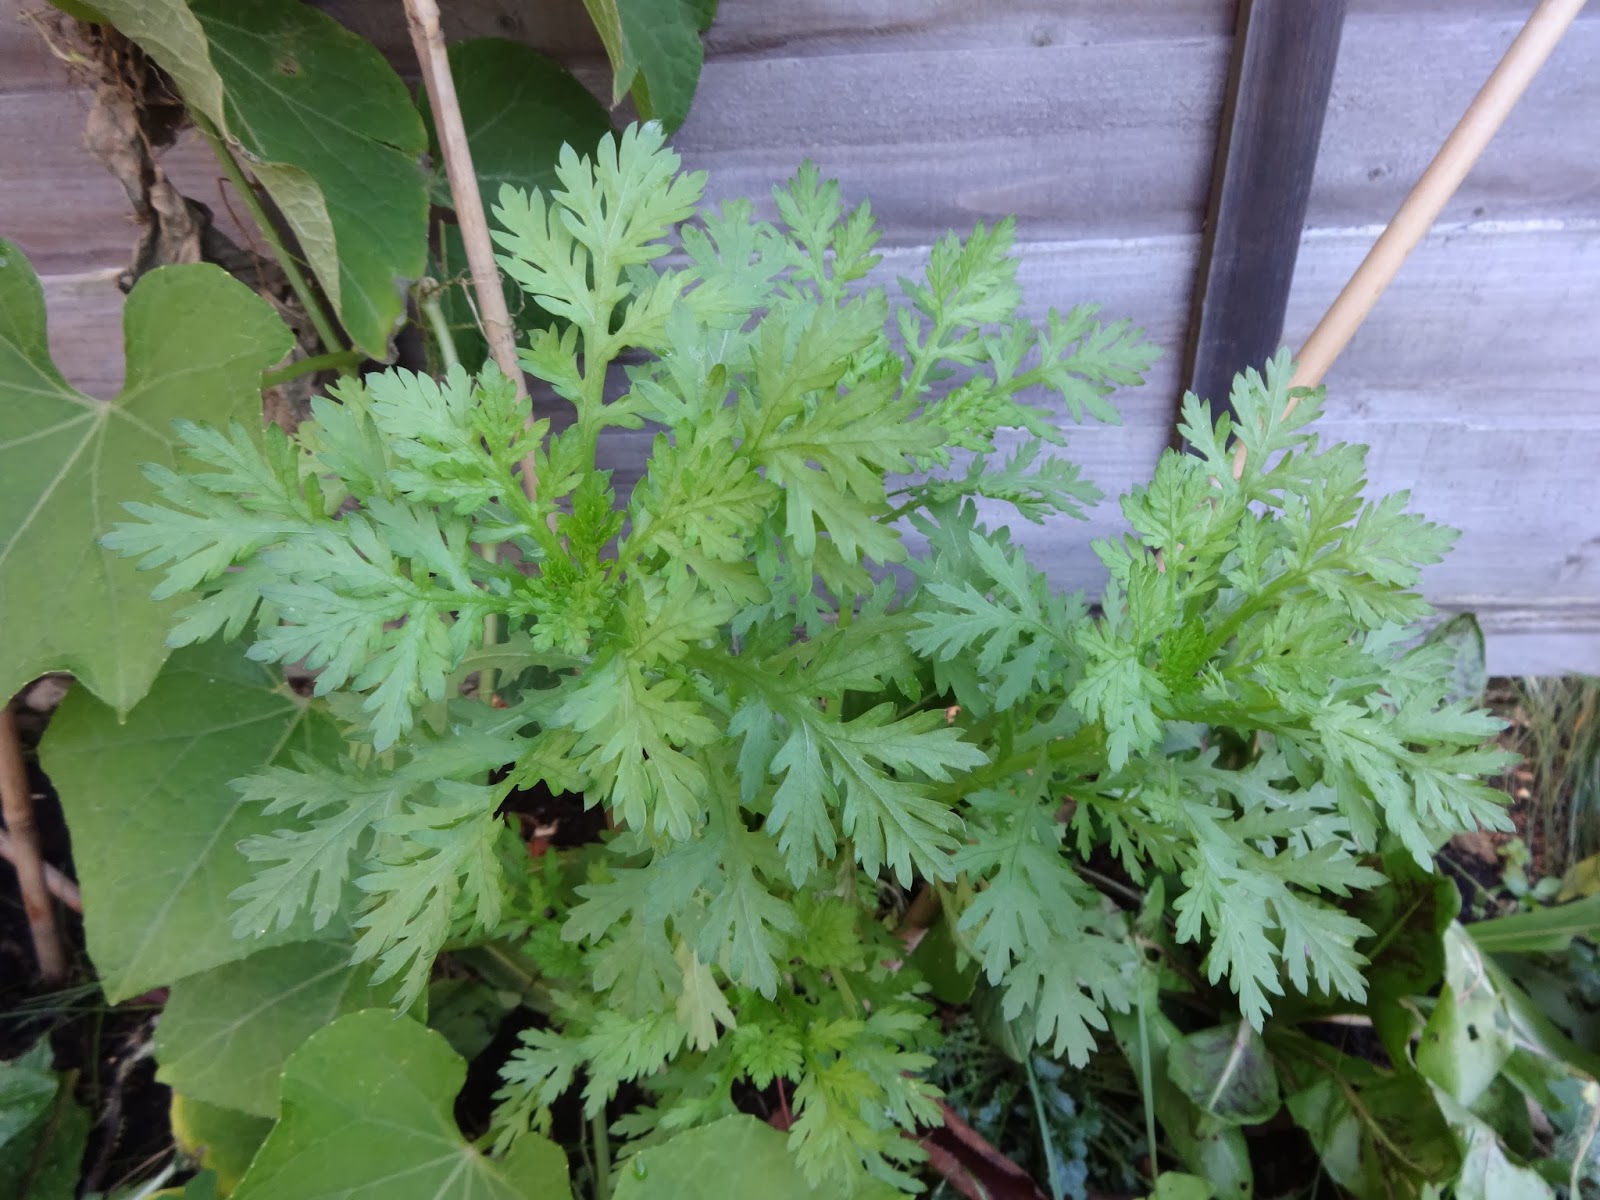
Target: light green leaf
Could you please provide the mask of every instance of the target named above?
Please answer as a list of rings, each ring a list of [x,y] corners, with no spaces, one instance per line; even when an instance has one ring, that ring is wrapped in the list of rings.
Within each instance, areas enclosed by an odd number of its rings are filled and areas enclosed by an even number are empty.
[[[1230,1125],[1251,1125],[1268,1121],[1278,1110],[1280,1102],[1276,1071],[1259,1035],[1246,1021],[1188,1034],[1169,1048],[1167,1067],[1170,1078],[1199,1109]]]
[[[273,1120],[205,1102],[174,1092],[169,1114],[175,1143],[182,1152],[215,1176],[217,1195],[227,1196],[234,1191],[273,1125]]]
[[[710,23],[701,0],[585,0],[585,6],[607,50],[613,69],[613,104],[618,104],[631,89],[638,110],[645,119],[659,119],[669,131],[676,129],[687,116],[704,60],[699,31]]]
[[[813,1189],[805,1180],[787,1147],[787,1136],[754,1117],[737,1114],[671,1137],[660,1145],[641,1150],[618,1168],[613,1200],[742,1200],[758,1194],[763,1200],[808,1200],[837,1193],[832,1189]],[[870,1184],[852,1194],[859,1200],[886,1200],[900,1194],[887,1186]]]
[[[122,503],[155,498],[140,464],[176,462],[171,423],[176,417],[259,422],[260,373],[281,359],[293,343],[291,334],[265,302],[215,267],[194,264],[162,268],[143,277],[128,298],[124,319],[128,363],[125,386],[116,400],[105,404],[74,390],[49,358],[42,289],[16,244],[0,240],[0,626],[7,630],[0,653],[0,690],[9,695],[41,673],[65,669],[122,714],[145,694],[169,651],[162,644],[175,606],[149,600],[151,582],[132,562],[102,548],[98,539],[123,515]]]
[[[249,661],[234,647],[213,643],[176,651],[144,701],[121,723],[114,711],[80,689],[70,693],[56,714],[41,747],[42,764],[60,791],[78,861],[96,865],[82,877],[88,949],[112,1003],[267,948],[313,936],[307,917],[257,940],[236,940],[230,933],[231,893],[250,879],[251,865],[235,848],[242,839],[271,833],[275,821],[228,786],[231,780],[288,759],[293,751],[329,758],[342,745],[331,721],[281,683],[276,673]],[[335,921],[327,933],[342,933]]]
[[[1482,952],[1457,924],[1445,934],[1446,969],[1444,986],[1420,1038],[1415,1059],[1421,1073],[1462,1106],[1472,1106],[1500,1073],[1515,1048],[1516,1039],[1511,1015],[1500,995],[1485,976]]]
[[[466,1143],[457,1127],[452,1106],[466,1075],[466,1064],[439,1034],[384,1009],[347,1014],[316,1034],[289,1058],[283,1073],[282,1116],[235,1194],[235,1200],[468,1200],[554,1200],[570,1196],[564,1155],[558,1146],[533,1133],[522,1135],[504,1159],[490,1160]]]
[[[1471,924],[1465,929],[1481,951],[1488,953],[1560,953],[1565,951],[1574,937],[1593,939],[1600,935],[1600,895],[1594,895],[1562,905],[1516,913]]]
[[[1454,1194],[1456,1200],[1554,1200],[1556,1193],[1534,1169],[1511,1162],[1493,1129],[1480,1122],[1475,1122],[1466,1138],[1465,1154]]]
[[[1161,1174],[1157,1180],[1155,1189],[1150,1195],[1149,1200],[1212,1200],[1216,1193],[1211,1183],[1197,1176],[1169,1171]]]
[[[427,214],[426,185],[418,160],[426,145],[425,132],[405,86],[375,47],[310,6],[290,0],[108,0],[97,7],[173,76],[187,102],[225,135],[283,212],[308,262],[354,342],[374,358],[387,359],[389,338],[404,312],[404,287],[424,270]]]
[[[305,942],[266,950],[175,983],[155,1035],[159,1080],[191,1098],[265,1117],[277,1117],[280,1074],[285,1060],[310,1035],[346,1012],[381,1006],[387,998],[367,987],[368,969],[351,966],[349,947],[335,943]]]

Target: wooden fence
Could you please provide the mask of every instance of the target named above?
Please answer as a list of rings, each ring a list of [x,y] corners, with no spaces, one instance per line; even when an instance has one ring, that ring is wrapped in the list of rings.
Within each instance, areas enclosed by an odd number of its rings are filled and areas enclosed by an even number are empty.
[[[1143,389],[1116,397],[1125,423],[1073,432],[1070,451],[1109,495],[1145,477],[1173,431],[1237,16],[1232,0],[722,0],[693,114],[675,140],[689,165],[709,169],[713,195],[763,195],[807,156],[880,214],[892,269],[917,259],[944,230],[1018,214],[1022,280],[1032,312],[1089,300],[1136,320],[1168,351]],[[1464,531],[1456,554],[1427,575],[1426,592],[1441,609],[1477,611],[1488,633],[1492,669],[1502,672],[1600,671],[1600,6],[1588,7],[1447,211],[1330,375],[1326,435],[1370,443],[1375,489],[1411,488],[1417,508]],[[1526,18],[1532,0],[1348,0],[1288,303],[1283,340],[1297,345],[1324,311]],[[17,11],[34,0],[0,0],[0,229],[20,242],[45,280],[53,347],[69,379],[102,397],[121,385],[118,273],[134,240],[121,190],[80,145],[87,100]],[[448,10],[449,34],[522,37],[567,61],[597,91],[605,87],[604,61],[576,1],[458,0]],[[1101,576],[1087,539],[1116,531],[1121,515],[1110,501],[1089,522],[1019,532],[1059,582],[1094,588]],[[398,0],[330,0],[322,6],[380,45],[406,73],[411,66]],[[182,189],[220,210],[218,172],[203,144],[183,142],[164,161]],[[616,446],[620,471],[637,470],[642,441]]]

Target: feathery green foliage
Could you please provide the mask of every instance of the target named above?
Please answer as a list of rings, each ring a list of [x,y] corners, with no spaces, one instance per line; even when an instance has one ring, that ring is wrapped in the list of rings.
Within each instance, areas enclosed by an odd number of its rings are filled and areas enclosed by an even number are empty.
[[[1112,578],[1099,612],[1053,588],[992,519],[1076,517],[1098,494],[1044,446],[1061,442],[1057,409],[1111,421],[1110,391],[1139,381],[1153,354],[1135,331],[1082,310],[1022,319],[1009,222],[940,241],[922,278],[901,281],[902,305],[872,285],[874,222],[808,166],[776,193],[777,225],[740,201],[700,211],[701,185],[648,125],[560,159],[557,191],[502,191],[496,212],[504,269],[553,320],[523,351],[523,366],[574,412],[560,432],[530,414],[494,369],[430,380],[396,370],[341,384],[294,437],[184,427],[190,472],[152,471],[164,503],[138,506],[107,543],[166,572],[162,593],[195,592],[173,640],[250,636],[253,658],[308,666],[349,724],[350,762],[275,768],[237,786],[284,824],[242,848],[259,870],[238,896],[240,934],[349,909],[365,958],[411,1002],[442,947],[497,936],[519,940],[551,989],[554,1025],[528,1034],[504,1071],[499,1139],[511,1144],[575,1086],[594,1115],[630,1080],[656,1098],[614,1125],[640,1144],[735,1112],[734,1083],[786,1089],[796,1160],[815,1185],[845,1196],[877,1182],[913,1191],[919,1148],[902,1133],[940,1118],[926,1072],[938,1030],[881,897],[918,886],[935,888],[1015,1026],[1077,1064],[1133,993],[1140,960],[1123,913],[1078,864],[1104,850],[1136,885],[1165,880],[1179,939],[1206,947],[1206,970],[1257,1028],[1286,991],[1363,995],[1362,924],[1343,903],[1383,879],[1369,864],[1393,842],[1422,862],[1452,831],[1505,822],[1480,776],[1496,767],[1490,719],[1447,699],[1435,649],[1406,650],[1405,630],[1428,611],[1413,588],[1453,535],[1404,511],[1404,497],[1364,501],[1363,450],[1316,441],[1320,393],[1289,394],[1286,358],[1237,381],[1234,421],[1186,401],[1184,433],[1197,453],[1165,455],[1151,483],[1123,499],[1130,535],[1096,547]],[[617,831],[557,880],[534,874],[497,813],[509,790],[541,784],[607,808]],[[607,429],[657,429],[646,474],[625,500],[595,458]],[[502,708],[463,700],[459,685],[485,652],[496,656]],[[909,592],[880,581],[895,563],[910,567]],[[485,648],[486,616],[507,640]]]

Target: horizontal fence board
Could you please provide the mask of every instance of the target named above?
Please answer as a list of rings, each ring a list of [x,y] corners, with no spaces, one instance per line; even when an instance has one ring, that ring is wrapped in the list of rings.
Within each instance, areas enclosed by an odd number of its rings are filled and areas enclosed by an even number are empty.
[[[1042,37],[1033,41],[1042,6],[994,19],[1010,33],[968,43],[959,35],[974,19],[959,6],[939,6],[919,22],[886,25],[847,52],[837,48],[879,17],[853,18],[853,5],[816,3],[787,6],[728,4],[719,25],[754,36],[767,12],[785,36],[760,52],[718,53],[714,39],[693,113],[676,141],[689,165],[711,171],[710,194],[763,196],[808,156],[841,181],[849,198],[872,200],[890,244],[922,245],[946,230],[1017,214],[1029,238],[1124,237],[1195,232],[1203,216],[1231,31],[1225,6],[1197,4],[1163,16],[1152,5],[1105,21],[1166,32],[1150,39]],[[1387,219],[1518,27],[1503,5],[1477,4],[1448,19],[1355,11],[1347,24],[1311,200],[1310,225],[1336,227]],[[130,243],[120,193],[78,137],[88,94],[69,90],[63,70],[45,55],[57,82],[42,92],[8,96],[0,108],[0,143],[11,151],[0,174],[0,206],[10,235],[26,243],[48,272],[77,272],[122,261]],[[1600,20],[1580,20],[1451,206],[1450,218],[1523,218],[1600,212]],[[190,139],[168,154],[173,175],[216,208],[215,171],[203,146]],[[378,20],[370,0],[348,0],[334,9],[369,32],[399,23]],[[501,29],[501,23],[466,6],[454,19],[468,33]],[[510,33],[535,35],[544,26],[521,4]],[[8,40],[39,42],[32,30],[17,23]],[[592,86],[604,85],[592,66],[584,72]],[[406,67],[403,42],[391,48]]]
[[[1320,146],[1307,220],[1311,228],[1387,221],[1422,173],[1521,28],[1530,6],[1511,6],[1512,11],[1475,16],[1478,5],[1452,5],[1452,11],[1419,18],[1400,6],[1352,4],[1346,23]],[[1442,221],[1600,216],[1600,9],[1590,5],[1545,64],[1442,215]]]

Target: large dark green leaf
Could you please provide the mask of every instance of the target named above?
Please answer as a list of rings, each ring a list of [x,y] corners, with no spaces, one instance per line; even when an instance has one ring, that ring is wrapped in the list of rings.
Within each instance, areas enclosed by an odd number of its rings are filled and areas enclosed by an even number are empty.
[[[533,1133],[522,1135],[505,1158],[492,1161],[467,1144],[457,1127],[452,1107],[466,1074],[466,1064],[439,1034],[387,1010],[368,1010],[344,1016],[316,1034],[289,1058],[282,1077],[282,1115],[235,1194],[236,1200],[550,1200],[569,1197],[566,1160],[561,1148]]]
[[[502,186],[549,189],[556,185],[554,166],[564,143],[588,155],[612,126],[605,110],[575,78],[553,61],[525,45],[500,39],[475,39],[452,45],[449,54],[480,192],[486,204],[494,204]],[[435,275],[448,285],[440,300],[459,355],[468,369],[475,369],[488,355],[470,298],[470,274],[458,226],[448,220],[441,225],[435,253]],[[525,330],[549,324],[551,320],[513,281],[504,280],[508,309],[519,328]],[[434,203],[453,206],[441,163],[433,182]],[[424,95],[422,109],[436,163],[441,162],[430,108]]]
[[[1427,1184],[1455,1180],[1461,1161],[1457,1144],[1427,1081],[1415,1073],[1389,1074],[1360,1059],[1342,1055],[1327,1047],[1305,1043],[1305,1053],[1294,1057],[1292,1069],[1301,1087],[1287,1096],[1287,1107],[1295,1122],[1306,1131],[1328,1175],[1358,1200],[1417,1200]]]
[[[72,1079],[52,1072],[49,1040],[42,1040],[17,1060],[0,1064],[0,1195],[17,1200],[70,1200],[74,1197],[89,1124],[88,1114],[72,1096]]]
[[[1407,852],[1399,851],[1385,855],[1381,868],[1388,881],[1384,886],[1358,893],[1350,911],[1374,932],[1357,947],[1371,960],[1365,972],[1369,986],[1368,1009],[1377,1032],[1392,1060],[1399,1065],[1410,1060],[1408,1047],[1417,1020],[1411,998],[1431,993],[1442,978],[1445,964],[1444,936],[1460,910],[1460,895],[1453,882],[1441,873],[1424,871]]]
[[[466,40],[449,46],[449,58],[480,192],[486,204],[494,203],[502,186],[549,189],[556,184],[554,169],[561,147],[568,143],[581,154],[592,154],[601,137],[612,130],[609,116],[592,94],[562,66],[525,44],[494,38]],[[434,201],[444,205],[452,205],[430,108],[424,94],[420,104],[435,162]]]
[[[630,90],[642,117],[660,120],[669,131],[677,128],[687,116],[699,78],[704,55],[700,34],[714,16],[715,6],[703,0],[585,0],[585,4],[606,48],[613,70],[613,103],[619,103]]]
[[[179,416],[216,423],[259,420],[261,373],[288,353],[293,337],[268,304],[219,269],[204,265],[173,266],[150,272],[132,289],[124,313],[127,371],[121,395],[107,404],[80,393],[67,383],[49,356],[42,289],[29,263],[14,244],[0,239],[0,629],[0,694],[9,696],[39,674],[65,669],[118,712],[126,712],[146,693],[168,653],[164,640],[176,604],[150,600],[154,578],[131,561],[101,547],[98,540],[125,514],[123,502],[155,499],[141,464],[177,465],[171,423]]]
[[[273,671],[246,659],[237,646],[214,642],[175,652],[147,696],[125,720],[80,688],[70,693],[54,717],[41,748],[42,761],[62,798],[82,879],[88,947],[109,1000],[116,1002],[275,945],[313,937],[308,917],[254,941],[233,938],[231,893],[250,879],[251,865],[235,848],[243,838],[270,833],[280,822],[244,802],[229,782],[285,758],[294,751],[329,757],[343,748],[336,729],[318,708],[294,694]]]
[[[126,0],[97,0],[98,9],[172,75],[188,104],[215,125],[238,150],[283,213],[315,275],[355,343],[374,358],[388,358],[388,341],[404,312],[405,286],[422,273],[426,259],[427,187],[418,160],[426,145],[424,129],[406,87],[376,48],[300,0]]]

